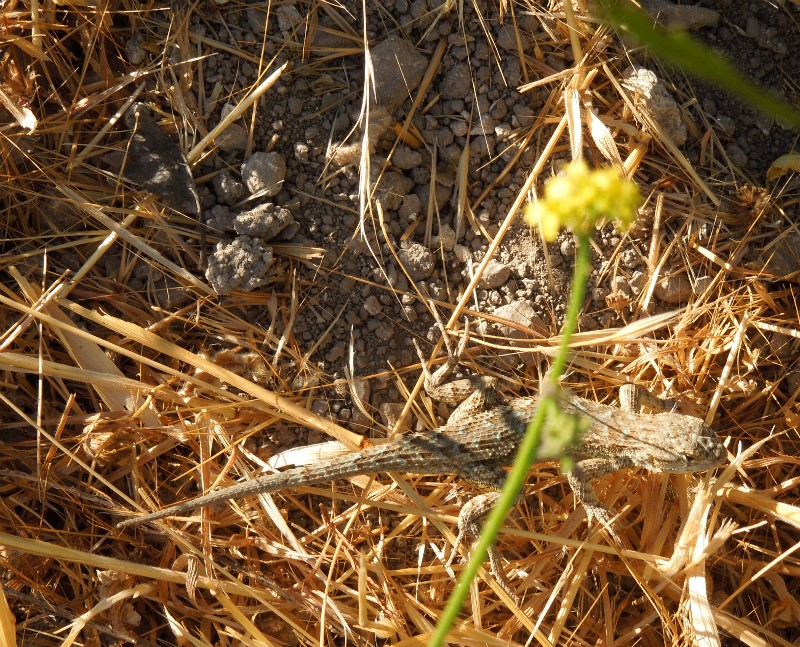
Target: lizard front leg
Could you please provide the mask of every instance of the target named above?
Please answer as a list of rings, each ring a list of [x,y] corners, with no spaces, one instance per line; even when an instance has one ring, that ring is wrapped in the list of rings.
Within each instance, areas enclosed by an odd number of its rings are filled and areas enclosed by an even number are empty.
[[[474,375],[456,380],[450,379],[460,360],[469,338],[469,321],[465,321],[464,332],[456,348],[453,348],[452,341],[445,328],[443,323],[434,309],[437,324],[440,329],[447,354],[446,362],[433,373],[429,370],[426,359],[415,340],[414,343],[421,365],[424,377],[424,388],[427,395],[436,401],[458,406],[450,415],[448,422],[456,422],[462,420],[475,413],[485,411],[496,405],[501,399],[496,378],[489,376]]]
[[[570,472],[565,475],[578,503],[584,505],[590,527],[595,519],[606,529],[618,545],[622,546],[621,540],[611,525],[608,509],[600,502],[592,485],[592,480],[631,466],[630,460],[622,457],[600,458],[586,459],[575,462]]]

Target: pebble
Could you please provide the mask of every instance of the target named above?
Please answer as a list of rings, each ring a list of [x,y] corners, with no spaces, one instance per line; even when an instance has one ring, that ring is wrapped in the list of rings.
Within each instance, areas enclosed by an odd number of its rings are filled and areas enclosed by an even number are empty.
[[[375,105],[385,108],[389,113],[393,113],[416,88],[422,78],[428,63],[426,59],[412,43],[396,34],[393,34],[376,45],[370,50],[375,76],[375,82],[374,93],[371,97]]]
[[[419,243],[406,243],[398,252],[398,256],[403,266],[408,273],[412,280],[417,281],[425,280],[431,277],[433,273],[435,262],[434,256],[429,250]]]
[[[242,178],[248,190],[252,195],[257,193],[268,196],[275,196],[280,192],[286,173],[286,165],[282,156],[275,152],[256,152],[243,163],[241,169]]]
[[[422,154],[404,146],[399,146],[394,152],[391,159],[393,165],[399,169],[408,170],[422,166]]]
[[[241,236],[229,242],[221,242],[216,244],[213,252],[208,259],[208,264],[205,275],[213,289],[219,294],[227,294],[234,290],[251,291],[268,281],[266,276],[273,259],[272,248],[268,246],[259,239]]]
[[[626,71],[624,75],[624,85],[633,92],[633,98],[640,110],[646,110],[653,119],[675,145],[681,147],[687,140],[687,129],[676,101],[651,70],[637,66]]]
[[[685,274],[667,274],[660,277],[654,288],[654,295],[658,298],[666,303],[673,304],[686,304],[692,295],[692,289],[691,284]]]
[[[506,283],[509,277],[511,270],[509,266],[494,259],[491,259],[485,268],[478,286],[485,289],[495,289]]]
[[[238,201],[244,192],[244,187],[241,182],[235,179],[231,173],[226,170],[222,170],[212,181],[214,191],[219,203],[226,205],[231,205]]]
[[[267,240],[274,238],[284,229],[294,222],[292,215],[286,208],[278,207],[271,203],[264,203],[252,209],[238,213],[233,219],[233,227],[238,235],[252,236]]]
[[[462,100],[471,93],[471,79],[470,66],[465,62],[455,64],[445,76],[442,80],[439,91],[443,99],[447,100],[452,99],[458,99]]]
[[[215,140],[216,145],[224,152],[240,152],[246,149],[249,139],[247,130],[239,124],[235,123],[231,123],[225,129]]]

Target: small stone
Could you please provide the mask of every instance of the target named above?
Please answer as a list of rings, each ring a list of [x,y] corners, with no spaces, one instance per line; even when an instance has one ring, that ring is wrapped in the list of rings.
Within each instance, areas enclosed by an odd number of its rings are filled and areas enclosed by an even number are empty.
[[[264,10],[250,7],[246,9],[246,17],[248,25],[253,33],[262,34],[267,30],[267,12]]]
[[[746,168],[749,160],[749,158],[739,145],[733,143],[725,146],[725,151],[732,163],[741,168]]]
[[[507,320],[525,328],[532,328],[541,331],[548,329],[542,320],[528,301],[524,299],[520,299],[511,303],[496,308],[493,313],[496,317]],[[518,339],[528,337],[524,334],[513,327],[499,324],[498,328],[500,333],[505,337]]]
[[[267,281],[266,275],[273,258],[272,249],[257,238],[252,239],[246,236],[241,236],[230,242],[221,242],[216,245],[214,251],[208,259],[208,265],[205,275],[210,284],[218,294],[227,294],[234,290],[250,291],[263,284]]]
[[[385,426],[389,429],[395,429],[405,405],[402,403],[384,403],[379,406],[379,411]],[[406,416],[402,426],[395,431],[403,432],[408,431],[411,416]]]
[[[377,188],[377,197],[381,202],[384,209],[389,210],[397,210],[403,202],[406,195],[410,192],[414,185],[413,181],[409,178],[397,172],[392,171],[388,171],[383,173]]]
[[[225,129],[214,141],[220,149],[225,152],[238,152],[246,149],[248,142],[248,134],[246,129],[238,123],[231,123]]]
[[[222,205],[216,205],[205,213],[205,224],[213,231],[221,233],[229,231],[233,231],[233,213],[226,207]]]
[[[242,178],[250,194],[260,194],[268,196],[277,195],[281,190],[286,173],[286,165],[282,156],[275,152],[256,152],[243,163],[241,170]]]
[[[409,220],[414,217],[420,214],[422,210],[422,206],[419,197],[415,194],[411,193],[404,196],[402,203],[398,211],[399,215],[405,220]]]
[[[666,303],[673,304],[687,303],[693,292],[690,281],[685,274],[666,274],[660,277],[654,288],[654,295],[658,298]]]
[[[321,398],[317,398],[312,401],[310,408],[312,412],[318,416],[323,417],[327,416],[329,412],[329,406],[327,400]]]
[[[773,276],[779,280],[783,280],[791,275],[795,275],[793,281],[798,282],[798,270],[800,270],[800,234],[790,230],[781,235],[777,240],[769,241],[769,245],[761,254],[755,263],[747,263],[749,267]]]
[[[428,61],[411,42],[397,35],[392,35],[373,47],[370,52],[375,73],[375,93],[370,95],[376,105],[385,109],[388,113],[392,113],[413,93],[420,81],[428,65]]]
[[[511,270],[509,266],[492,259],[487,265],[479,283],[479,287],[486,289],[496,289],[507,282]]]
[[[640,110],[646,111],[676,146],[682,146],[687,140],[687,129],[676,101],[659,80],[655,73],[648,69],[637,66],[627,70],[624,75],[624,84],[633,94],[633,100]]]
[[[125,46],[126,57],[129,63],[133,65],[139,65],[144,62],[147,56],[147,50],[142,47],[144,40],[143,36],[138,33],[126,41]]]
[[[233,177],[231,173],[226,170],[222,170],[212,181],[214,191],[219,203],[227,205],[231,205],[238,201],[244,192],[244,186],[237,180]]]
[[[455,231],[450,226],[443,222],[438,236],[431,242],[435,245],[441,245],[444,250],[449,252],[454,250],[456,239]]]
[[[275,237],[284,229],[294,222],[292,215],[288,210],[270,203],[266,203],[249,210],[238,213],[233,219],[233,227],[237,234],[247,236],[257,237],[263,240],[269,240]]]
[[[399,258],[412,280],[417,281],[428,279],[433,273],[435,263],[435,259],[430,251],[419,243],[411,243],[397,251]]]
[[[515,53],[519,51],[527,52],[530,48],[529,38],[524,33],[519,31],[513,24],[507,23],[500,28],[500,32],[497,38],[497,45],[502,49],[508,52]],[[519,46],[516,39],[519,38]]]
[[[296,142],[294,146],[294,155],[296,160],[304,164],[309,162],[309,153],[310,149],[309,145],[303,142]]]
[[[409,170],[421,166],[422,162],[422,154],[404,146],[402,146],[397,148],[391,158],[392,164],[398,168],[405,170]]]
[[[382,311],[383,307],[379,300],[375,295],[370,295],[364,302],[363,306],[367,313],[373,317],[377,315]]]
[[[440,91],[442,98],[446,100],[455,99],[463,99],[470,94],[472,82],[470,69],[470,65],[466,62],[454,64],[448,73],[444,77],[440,85]]]

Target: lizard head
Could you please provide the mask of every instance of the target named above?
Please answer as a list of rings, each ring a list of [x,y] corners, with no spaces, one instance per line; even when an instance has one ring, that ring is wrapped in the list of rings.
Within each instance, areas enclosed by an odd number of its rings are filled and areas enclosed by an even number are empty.
[[[665,416],[663,426],[659,425],[664,431],[663,437],[655,435],[648,440],[641,465],[653,471],[680,473],[706,470],[721,465],[726,458],[726,450],[713,431],[700,419],[686,415],[674,413],[653,414],[656,418]]]

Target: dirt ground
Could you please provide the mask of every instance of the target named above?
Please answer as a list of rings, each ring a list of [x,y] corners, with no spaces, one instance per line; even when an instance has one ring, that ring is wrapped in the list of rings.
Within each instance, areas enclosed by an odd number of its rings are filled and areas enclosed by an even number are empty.
[[[198,512],[213,525],[170,519],[167,525],[121,533],[113,527],[127,509],[151,510],[277,466],[279,452],[337,438],[347,444],[445,422],[448,410],[421,395],[415,339],[428,357],[443,358],[435,312],[458,339],[469,321],[470,341],[461,373],[496,376],[506,394],[535,393],[563,325],[575,246],[569,231],[548,245],[519,218],[520,209],[576,153],[593,166],[615,165],[636,181],[646,202],[630,232],[600,227],[593,243],[593,265],[566,387],[611,404],[620,383],[637,382],[711,423],[726,442],[731,465],[715,480],[623,472],[603,481],[601,498],[616,512],[629,551],[622,556],[609,538],[590,532],[555,464],[538,468],[499,545],[522,605],[502,596],[484,573],[458,628],[460,644],[634,644],[791,644],[800,638],[797,481],[798,314],[796,289],[800,259],[795,175],[771,174],[776,158],[792,152],[798,135],[742,103],[647,56],[632,42],[621,40],[577,4],[576,40],[560,3],[443,3],[425,0],[330,4],[203,2],[191,6],[113,1],[102,10],[70,3],[31,17],[21,3],[5,10],[0,147],[3,162],[0,367],[4,370],[0,423],[6,502],[0,508],[0,566],[20,645],[58,644],[71,630],[84,644],[182,644],[191,635],[206,644],[423,644],[454,584],[445,567],[446,537],[471,486],[432,478],[360,480]],[[707,0],[692,33],[747,75],[800,108],[800,5]],[[697,16],[659,2],[644,4],[663,22]],[[700,522],[688,510],[707,493],[710,498]],[[28,113],[38,121],[31,133],[22,128]]]

